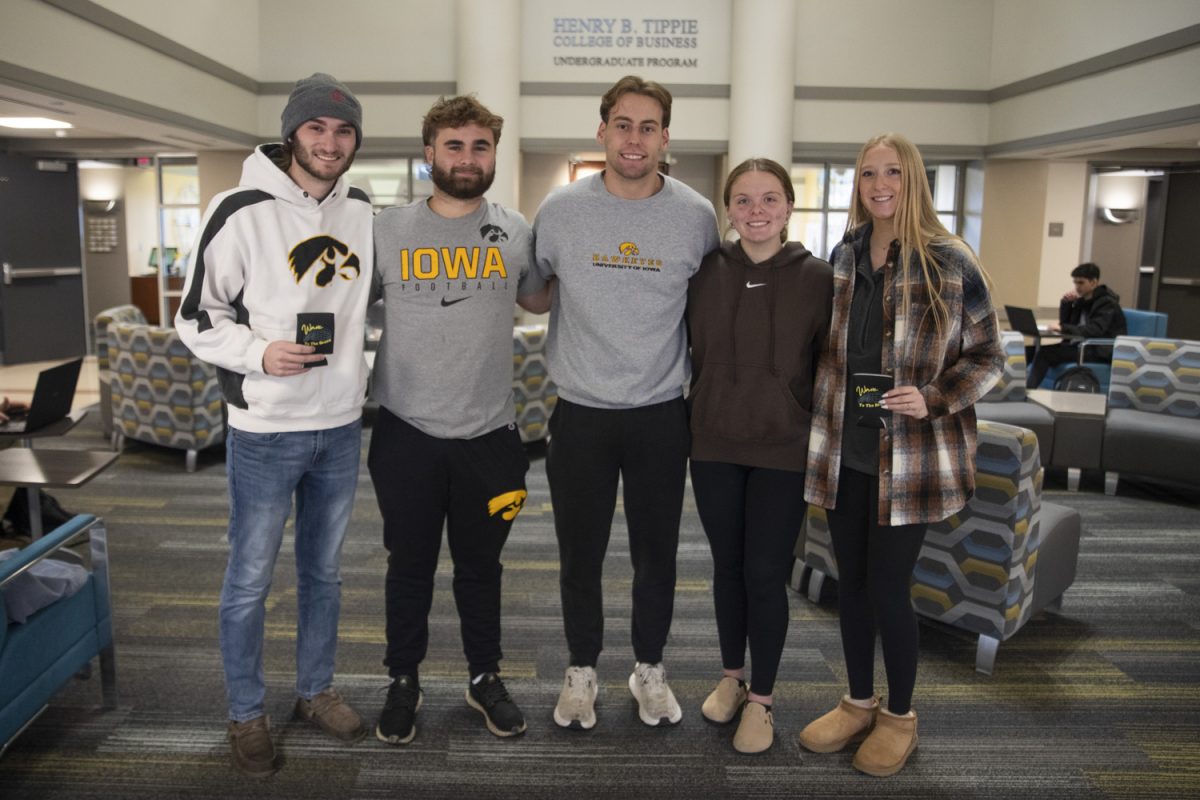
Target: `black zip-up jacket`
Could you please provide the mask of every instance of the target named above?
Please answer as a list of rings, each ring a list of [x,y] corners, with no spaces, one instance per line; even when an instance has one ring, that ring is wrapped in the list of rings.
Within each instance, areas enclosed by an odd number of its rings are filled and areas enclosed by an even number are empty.
[[[1060,301],[1059,317],[1062,333],[1069,336],[1084,338],[1114,338],[1127,333],[1126,322],[1119,300],[1119,296],[1102,283],[1095,289],[1090,300],[1080,298]],[[1112,348],[1108,346],[1088,347],[1085,360],[1098,361],[1112,361]]]

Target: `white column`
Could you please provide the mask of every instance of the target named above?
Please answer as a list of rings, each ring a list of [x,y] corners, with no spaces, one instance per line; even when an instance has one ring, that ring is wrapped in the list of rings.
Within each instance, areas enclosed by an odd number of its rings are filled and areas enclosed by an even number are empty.
[[[729,167],[733,167],[750,157],[768,157],[790,169],[793,139],[796,27],[796,0],[736,0],[732,6],[731,45],[731,89],[729,137]]]
[[[456,77],[458,94],[473,94],[492,111],[505,119],[497,153],[496,177],[487,199],[513,209],[519,208],[520,146],[520,64],[521,0],[457,0]]]

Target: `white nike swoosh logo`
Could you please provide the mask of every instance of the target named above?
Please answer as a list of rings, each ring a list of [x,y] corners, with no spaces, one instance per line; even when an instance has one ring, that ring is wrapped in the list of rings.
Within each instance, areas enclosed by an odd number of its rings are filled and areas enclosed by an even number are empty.
[[[749,281],[745,284],[746,288],[755,288],[767,285],[765,283],[750,283]]]

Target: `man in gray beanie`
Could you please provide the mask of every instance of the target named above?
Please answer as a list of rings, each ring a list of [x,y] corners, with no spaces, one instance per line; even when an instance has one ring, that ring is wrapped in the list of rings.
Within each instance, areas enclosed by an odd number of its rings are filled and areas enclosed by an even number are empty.
[[[367,196],[343,178],[361,142],[361,107],[350,91],[329,75],[318,73],[297,83],[282,114],[283,143],[261,145],[245,162],[239,187],[214,197],[202,224],[175,324],[182,339],[198,357],[217,366],[228,413],[226,452],[230,507],[228,563],[219,603],[219,639],[225,677],[233,764],[255,778],[271,775],[279,766],[265,710],[264,653],[266,602],[286,522],[295,508],[294,538],[297,599],[295,715],[343,741],[357,741],[367,733],[361,717],[333,686],[341,587],[340,553],[354,501],[362,442],[361,415],[368,373],[363,352],[365,316],[374,263],[371,204]]]

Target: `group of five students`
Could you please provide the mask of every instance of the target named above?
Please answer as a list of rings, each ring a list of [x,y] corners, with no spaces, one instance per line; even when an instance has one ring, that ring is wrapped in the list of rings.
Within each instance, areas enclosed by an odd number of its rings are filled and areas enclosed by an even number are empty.
[[[368,456],[387,548],[385,664],[393,678],[374,733],[390,745],[413,742],[423,694],[419,684],[443,525],[454,565],[453,587],[470,674],[465,699],[497,737],[523,733],[527,723],[500,677],[501,549],[525,500],[528,463],[513,421],[510,336],[513,303],[550,316],[546,355],[559,398],[550,421],[546,466],[559,548],[562,609],[569,659],[553,719],[564,728],[593,728],[603,636],[602,570],[621,484],[633,567],[631,691],[645,725],[675,724],[683,716],[662,664],[673,612],[676,552],[689,461],[699,516],[712,549],[721,674],[701,713],[716,724],[740,719],[732,744],[739,752],[762,752],[773,743],[773,690],[789,621],[785,581],[808,502],[826,508],[839,567],[839,609],[850,690],[835,709],[804,728],[799,742],[814,752],[832,752],[864,738],[853,765],[872,775],[900,770],[918,742],[912,701],[918,636],[907,588],[925,526],[959,511],[974,488],[974,403],[1001,370],[1002,358],[985,277],[969,247],[937,222],[920,154],[899,134],[875,137],[859,152],[848,232],[827,263],[787,237],[795,198],[788,172],[770,159],[748,159],[729,174],[722,197],[737,240],[721,243],[711,203],[658,168],[669,143],[671,94],[659,84],[627,75],[603,95],[596,139],[605,149],[605,170],[550,193],[530,227],[519,214],[487,201],[503,121],[472,97],[442,98],[425,116],[422,137],[434,184],[433,197],[372,216],[367,198],[343,178],[361,142],[361,107],[347,87],[321,73],[298,82],[282,115],[283,143],[261,146],[246,162],[241,186],[217,196],[206,213],[176,324],[189,348],[218,367],[229,409],[230,555],[219,607],[234,764],[249,775],[270,775],[279,765],[264,709],[263,634],[266,596],[294,496],[298,596],[296,715],[347,741],[366,735],[362,718],[332,685],[340,589],[338,564],[357,479],[366,376],[361,333],[367,300],[382,299],[387,321],[371,381],[380,409]],[[891,419],[882,427],[864,427],[848,397],[856,373],[888,373],[896,385],[882,397]],[[888,676],[888,703],[882,708],[872,682],[877,630]]]

